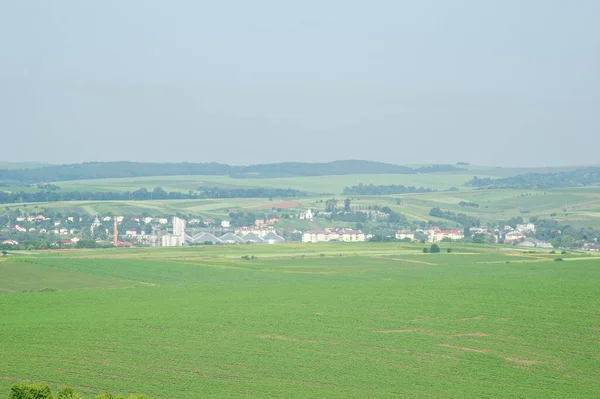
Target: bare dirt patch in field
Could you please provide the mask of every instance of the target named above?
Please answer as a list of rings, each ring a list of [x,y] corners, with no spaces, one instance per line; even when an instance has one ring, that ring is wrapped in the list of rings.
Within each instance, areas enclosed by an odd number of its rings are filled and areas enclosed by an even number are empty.
[[[445,354],[429,353],[424,353],[419,357],[423,359],[430,358],[428,359],[437,358],[435,359],[440,358],[456,360],[460,360],[459,358]]]
[[[300,342],[317,343],[317,341],[311,340],[305,340],[279,335],[262,334],[264,335],[258,335],[259,338],[264,339],[273,339],[287,341],[296,342]]]
[[[453,337],[487,337],[488,335],[488,334],[481,332],[477,332],[473,333],[466,333],[453,335]]]
[[[417,330],[411,329],[402,329],[400,330],[375,330],[372,332],[378,333],[382,333],[386,334],[393,333],[403,333],[414,332]]]
[[[483,316],[482,315],[478,315],[473,317],[462,318],[458,319],[460,321],[475,320],[483,318]]]
[[[330,275],[335,274],[335,272],[329,271],[297,271],[285,270],[287,271],[283,271],[283,273],[300,274],[304,274],[323,275]],[[278,270],[273,270],[276,271]]]
[[[458,347],[447,344],[440,344],[437,346],[442,347],[466,351],[470,351],[480,353],[486,353],[490,350],[486,349],[478,349],[466,347]]]
[[[414,260],[410,260],[398,258],[389,258],[392,260],[400,261],[410,263],[420,264],[432,266],[438,266],[438,264],[427,262]]]
[[[533,360],[528,360],[516,358],[505,358],[506,361],[508,361],[520,364],[527,365],[532,365],[538,363],[537,361]]]

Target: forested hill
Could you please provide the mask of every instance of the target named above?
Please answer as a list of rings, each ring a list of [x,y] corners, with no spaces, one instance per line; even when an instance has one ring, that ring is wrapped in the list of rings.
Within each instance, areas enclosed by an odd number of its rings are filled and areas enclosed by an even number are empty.
[[[356,160],[349,160],[324,163],[280,163],[243,166],[235,166],[217,163],[149,163],[127,162],[93,162],[77,164],[57,165],[46,166],[33,169],[0,169],[0,182],[18,182],[27,183],[115,178],[156,176],[195,175],[227,175],[237,178],[254,178],[339,175],[354,174],[411,174],[455,171],[461,169],[451,165],[433,165],[416,168],[377,162]]]
[[[482,189],[520,189],[573,187],[584,186],[600,185],[600,167],[588,167],[566,172],[544,173],[530,173],[509,177],[496,179],[475,177],[465,185]]]

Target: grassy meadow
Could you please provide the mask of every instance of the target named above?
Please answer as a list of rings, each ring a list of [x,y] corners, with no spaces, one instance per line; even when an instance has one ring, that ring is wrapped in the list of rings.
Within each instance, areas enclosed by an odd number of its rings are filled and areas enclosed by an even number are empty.
[[[253,245],[146,249],[61,251],[14,253],[0,260],[0,396],[15,382],[28,380],[75,386],[90,397],[101,391],[142,392],[155,399],[238,397],[419,398],[595,398],[600,396],[600,258],[581,253],[558,255],[543,251],[525,252],[506,247],[442,244],[442,254],[423,254],[419,244],[345,244],[257,246]],[[256,260],[240,259],[245,255],[254,255]]]

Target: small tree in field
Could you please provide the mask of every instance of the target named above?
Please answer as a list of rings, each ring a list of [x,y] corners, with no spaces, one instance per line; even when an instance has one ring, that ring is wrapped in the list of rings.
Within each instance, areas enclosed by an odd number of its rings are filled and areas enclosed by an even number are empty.
[[[7,256],[8,252],[6,250],[2,250],[2,254],[5,258]]]
[[[440,251],[440,249],[438,245],[436,244],[432,244],[429,251],[431,253],[439,253]]]
[[[83,399],[83,398],[79,393],[75,392],[72,388],[68,387],[64,387],[59,390],[57,397],[57,399]]]
[[[449,247],[447,250],[447,253],[451,253],[452,251],[451,247],[450,249]]]
[[[14,384],[11,388],[9,399],[54,399],[50,388],[46,382],[42,382],[38,383],[26,384],[27,383]]]
[[[423,252],[425,253],[429,253],[429,248],[425,248],[427,247],[423,248]]]

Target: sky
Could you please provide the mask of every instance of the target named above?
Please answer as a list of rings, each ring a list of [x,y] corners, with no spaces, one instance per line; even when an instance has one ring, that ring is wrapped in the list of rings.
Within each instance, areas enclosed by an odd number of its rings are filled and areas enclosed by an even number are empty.
[[[300,1],[261,0],[245,1],[151,0],[55,1],[21,0],[0,2],[0,142],[4,148],[0,160],[14,162],[70,163],[91,161],[220,162],[238,165],[287,161],[319,162],[346,159],[362,159],[402,164],[469,162],[475,164],[510,166],[534,166],[600,164],[600,0],[442,0]]]

